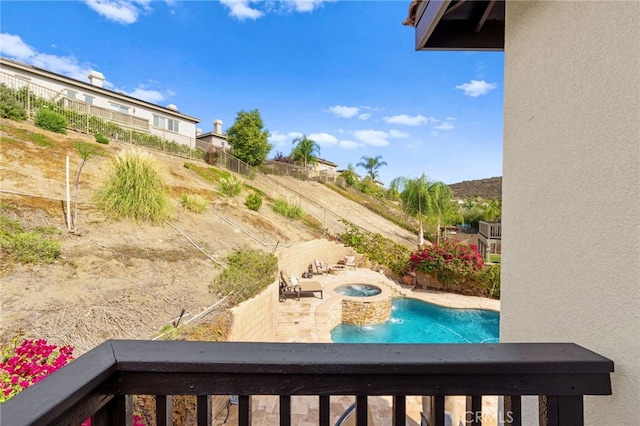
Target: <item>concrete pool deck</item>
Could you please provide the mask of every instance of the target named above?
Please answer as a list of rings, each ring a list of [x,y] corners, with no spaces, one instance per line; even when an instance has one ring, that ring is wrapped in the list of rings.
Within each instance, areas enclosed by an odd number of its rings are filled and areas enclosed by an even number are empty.
[[[363,268],[342,271],[338,274],[315,275],[312,279],[322,284],[325,298],[311,297],[302,297],[299,301],[293,298],[287,299],[278,305],[278,315],[279,321],[276,341],[281,342],[322,343],[331,343],[330,332],[330,324],[327,320],[331,306],[341,300],[341,296],[331,289],[342,284],[371,284],[388,288],[399,297],[410,297],[449,308],[500,310],[500,301],[478,297],[461,295],[414,288],[410,286],[400,285],[379,272]],[[292,424],[303,426],[318,425],[319,402],[317,397],[307,396],[292,396]],[[253,396],[252,424],[264,426],[279,424],[279,405],[277,396]],[[368,401],[375,425],[390,425],[392,417],[392,397],[369,396]],[[416,426],[421,424],[422,396],[407,396],[406,401],[407,418],[406,425]],[[331,425],[356,400],[352,396],[332,396],[331,401]],[[237,424],[237,406],[231,406],[227,423],[223,423],[227,413],[225,409],[214,421],[214,425]],[[464,411],[464,398],[447,398],[446,410],[451,413]],[[490,411],[496,410],[495,398],[485,398],[484,409]],[[457,418],[453,413],[453,421]]]

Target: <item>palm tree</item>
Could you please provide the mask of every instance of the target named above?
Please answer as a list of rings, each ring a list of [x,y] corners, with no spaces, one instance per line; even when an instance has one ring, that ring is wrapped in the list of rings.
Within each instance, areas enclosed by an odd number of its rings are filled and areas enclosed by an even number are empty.
[[[382,157],[383,156],[371,157],[362,156],[361,159],[362,161],[356,164],[357,167],[362,167],[366,169],[368,174],[371,179],[375,181],[378,176],[378,169],[382,166],[387,165],[386,161],[381,161]]]
[[[320,151],[320,147],[314,140],[307,138],[304,134],[300,137],[295,138],[292,143],[295,145],[289,157],[296,163],[301,164],[306,168],[308,164],[314,164],[318,162]]]
[[[410,215],[417,215],[422,225],[422,215],[435,217],[437,224],[436,238],[439,244],[440,238],[440,228],[442,219],[452,208],[451,200],[452,194],[451,188],[443,182],[430,182],[424,174],[418,178],[412,179],[401,177],[396,178],[391,182],[390,187],[394,188],[400,192],[403,210]]]

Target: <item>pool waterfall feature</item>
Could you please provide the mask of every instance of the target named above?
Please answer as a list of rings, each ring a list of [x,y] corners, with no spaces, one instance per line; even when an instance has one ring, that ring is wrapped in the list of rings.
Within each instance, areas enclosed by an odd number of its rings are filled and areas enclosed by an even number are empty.
[[[379,286],[368,284],[342,284],[334,287],[330,291],[341,297],[342,311],[342,323],[352,325],[372,325],[382,323],[386,321],[390,318],[392,310],[392,292],[385,286]]]

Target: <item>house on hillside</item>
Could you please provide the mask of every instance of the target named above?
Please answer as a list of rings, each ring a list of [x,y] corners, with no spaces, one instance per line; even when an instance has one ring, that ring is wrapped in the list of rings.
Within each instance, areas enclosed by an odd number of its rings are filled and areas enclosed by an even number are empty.
[[[574,342],[615,361],[611,396],[575,400],[588,425],[638,425],[640,392],[640,261],[640,77],[640,2],[486,1],[413,1],[406,24],[415,26],[415,50],[504,50],[504,133],[502,242],[505,249],[502,262],[500,342]],[[538,417],[537,405],[523,402],[523,420]],[[605,231],[614,223],[624,224],[629,239]],[[565,419],[558,424],[583,424]]]
[[[317,162],[310,164],[311,170],[315,171],[321,175],[331,176],[335,176],[337,173],[337,164],[327,160],[318,157]]]
[[[196,124],[200,121],[197,118],[181,113],[175,105],[164,107],[145,101],[103,87],[105,77],[101,72],[91,71],[87,83],[13,60],[0,57],[0,83],[14,90],[24,89],[29,95],[60,103],[64,108],[97,117],[102,120],[114,123],[126,131],[133,131],[155,135],[163,139],[196,148]]]
[[[202,134],[201,129],[196,129],[196,143],[198,148],[206,149],[211,147],[228,151],[230,151],[230,147],[227,135],[223,133],[222,128],[223,122],[217,118],[213,123],[213,131]]]

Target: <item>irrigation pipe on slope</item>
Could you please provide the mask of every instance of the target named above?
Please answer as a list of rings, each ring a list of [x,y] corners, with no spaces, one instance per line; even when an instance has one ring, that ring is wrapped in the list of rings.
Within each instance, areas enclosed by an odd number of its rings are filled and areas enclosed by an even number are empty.
[[[230,296],[234,293],[232,292],[223,298],[207,308],[197,315],[186,321],[181,325],[180,325],[174,328],[177,329],[209,313],[216,307],[223,302]],[[152,338],[152,340],[156,340],[169,333],[169,331],[173,331],[173,329],[162,333],[156,337]]]
[[[179,229],[169,221],[167,219],[166,223],[167,223],[184,237],[195,247],[211,260],[220,266],[224,269],[228,269],[228,267],[217,260],[207,253],[197,244],[191,239],[182,231]]]

